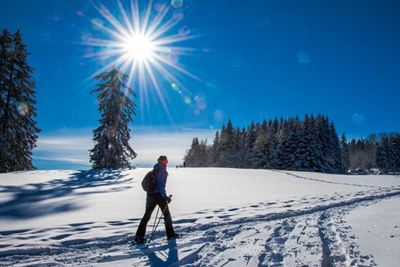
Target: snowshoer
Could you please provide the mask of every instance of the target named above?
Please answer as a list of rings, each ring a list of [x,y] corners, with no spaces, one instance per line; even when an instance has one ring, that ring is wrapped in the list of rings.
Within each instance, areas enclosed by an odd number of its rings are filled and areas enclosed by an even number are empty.
[[[146,232],[147,225],[156,206],[160,206],[159,207],[163,213],[166,232],[167,238],[169,240],[179,238],[180,235],[175,233],[173,227],[172,222],[172,218],[169,210],[168,205],[171,201],[171,197],[168,197],[166,191],[166,185],[168,174],[166,167],[168,163],[168,160],[166,156],[161,156],[157,159],[158,163],[154,165],[154,170],[158,172],[156,179],[156,189],[149,193],[147,193],[145,213],[143,217],[140,222],[139,226],[136,233],[135,240],[136,243],[145,243],[146,241],[144,237]]]

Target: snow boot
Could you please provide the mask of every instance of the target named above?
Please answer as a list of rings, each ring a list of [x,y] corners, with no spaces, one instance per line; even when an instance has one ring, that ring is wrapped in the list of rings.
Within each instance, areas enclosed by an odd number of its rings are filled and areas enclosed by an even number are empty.
[[[173,234],[172,236],[168,236],[167,239],[167,240],[171,240],[180,238],[182,236],[179,234]]]
[[[145,244],[147,240],[143,237],[135,237],[134,242],[138,244]]]

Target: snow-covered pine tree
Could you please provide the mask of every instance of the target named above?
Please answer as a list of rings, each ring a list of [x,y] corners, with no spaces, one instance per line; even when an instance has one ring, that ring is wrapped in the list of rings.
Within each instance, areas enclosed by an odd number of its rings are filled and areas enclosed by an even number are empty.
[[[219,131],[217,131],[215,135],[214,140],[212,145],[208,147],[207,152],[207,161],[206,165],[209,167],[215,167],[219,157],[219,146],[220,138]]]
[[[338,135],[336,131],[335,126],[333,122],[331,122],[330,125],[330,135],[331,133],[330,142],[330,151],[331,151],[334,162],[329,173],[339,173],[341,172],[343,168],[341,156],[341,149],[339,140]]]
[[[280,143],[279,147],[280,153],[279,157],[280,161],[280,168],[287,170],[296,170],[300,162],[298,160],[299,153],[298,149],[299,133],[300,126],[298,118],[292,118],[284,121],[280,130]]]
[[[238,143],[238,137],[240,136],[235,136],[236,130],[235,130],[231,120],[230,118],[226,126],[225,136],[225,145],[224,143],[225,151],[225,163],[224,167],[235,167],[236,161],[236,147]]]
[[[340,143],[341,151],[342,169],[343,172],[347,172],[349,170],[350,166],[350,161],[349,150],[345,134],[344,132],[341,137]]]
[[[394,153],[395,153],[394,160],[394,168],[396,172],[400,172],[400,133],[396,133],[394,137],[396,145],[395,144]]]
[[[279,127],[279,122],[277,117],[275,117],[273,122],[272,123],[272,128],[273,126],[272,130],[275,135],[277,135]]]
[[[198,157],[199,143],[198,138],[196,137],[192,139],[192,143],[190,147],[186,152],[186,154],[184,157],[184,161],[186,162],[186,166],[189,167],[198,167],[197,165],[198,163],[196,159]]]
[[[234,133],[234,136],[233,149],[231,153],[231,163],[230,167],[237,168],[243,168],[245,160],[243,150],[243,138],[242,136],[243,132],[239,129],[241,128],[237,127]]]
[[[35,94],[35,81],[32,75],[34,69],[27,64],[27,57],[28,53],[25,45],[22,41],[22,36],[19,30],[12,36],[7,30],[3,30],[0,39],[0,133],[0,172],[6,172],[35,169],[32,162],[32,151],[36,147],[36,143],[40,129],[36,126],[37,122],[33,118],[37,116],[35,105],[36,103]]]
[[[263,168],[268,169],[277,169],[279,165],[279,162],[277,156],[277,141],[275,131],[273,124],[269,124],[266,134],[266,140],[267,138],[266,145],[264,155],[264,159],[265,165],[264,163]]]
[[[291,142],[291,148],[293,155],[293,161],[291,169],[294,170],[299,170],[301,165],[304,160],[304,158],[299,147],[300,142],[302,141],[301,130],[302,123],[297,115],[295,118],[290,119],[290,123],[291,135],[290,140],[291,138],[290,144]]]
[[[335,164],[335,158],[334,153],[332,150],[332,136],[328,118],[322,115],[317,115],[316,122],[316,126],[318,133],[318,138],[321,144],[322,151],[320,160],[322,164],[321,168],[319,172],[329,173],[333,168]]]
[[[390,134],[389,139],[389,171],[394,172],[399,172],[400,170],[399,161],[400,163],[400,141],[399,134],[398,134],[392,133],[394,134]]]
[[[251,160],[253,152],[254,145],[257,137],[256,126],[254,123],[255,122],[251,122],[246,131],[245,140],[244,151],[245,149],[245,167],[247,168],[251,168]]]
[[[322,157],[320,154],[322,153],[321,149],[321,145],[318,139],[318,136],[316,130],[315,123],[315,119],[312,114],[310,118],[307,114],[306,114],[302,123],[300,132],[301,136],[298,146],[299,146],[299,152],[302,156],[302,159],[300,167],[298,170],[307,171],[320,171],[322,163],[320,161]]]
[[[207,165],[207,140],[206,140],[199,142],[198,138],[196,137],[194,138],[193,138],[191,146],[184,157],[185,162],[188,167],[206,167]]]
[[[265,119],[263,122],[256,133],[256,138],[253,149],[252,155],[250,160],[252,169],[253,168],[263,168],[266,163],[265,160],[265,152],[267,144],[267,129],[268,125]]]
[[[0,37],[0,119],[3,118],[4,114],[4,109],[6,101],[8,89],[7,82],[9,76],[10,76],[9,72],[9,68],[11,59],[10,53],[12,42],[12,37],[10,32],[6,29],[1,32],[2,33]],[[4,143],[0,143],[0,145],[2,144]]]
[[[227,156],[227,150],[228,144],[227,146],[228,139],[227,135],[226,128],[225,124],[223,124],[220,132],[220,136],[218,145],[218,149],[219,153],[218,154],[218,158],[215,165],[217,166],[215,167],[226,167],[227,165],[226,154]]]
[[[395,136],[397,145],[395,150],[396,156],[395,167],[397,172],[400,172],[400,133],[396,133]]]
[[[239,144],[236,157],[237,157],[237,167],[240,168],[246,168],[247,166],[247,152],[245,148],[246,146],[246,135],[247,133],[246,128],[242,128],[241,132],[240,130],[239,140]]]
[[[388,173],[390,169],[389,158],[390,160],[390,152],[389,137],[385,134],[381,134],[376,153],[376,164],[380,171],[384,173]]]
[[[114,65],[110,71],[101,74],[95,77],[100,82],[97,86],[91,93],[96,93],[99,104],[99,110],[101,114],[100,126],[93,131],[93,140],[95,144],[94,148],[90,150],[90,160],[93,169],[102,169],[104,168],[117,169],[130,167],[131,162],[138,154],[129,146],[130,132],[128,124],[133,121],[132,115],[136,115],[136,105],[129,97],[136,97],[134,90],[127,86],[128,76],[117,70]]]

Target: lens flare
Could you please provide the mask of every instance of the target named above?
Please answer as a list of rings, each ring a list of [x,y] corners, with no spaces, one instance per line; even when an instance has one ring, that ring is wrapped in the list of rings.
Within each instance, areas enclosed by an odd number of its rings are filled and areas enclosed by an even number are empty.
[[[364,115],[359,113],[355,113],[352,118],[354,123],[356,124],[360,124],[364,122]]]
[[[199,110],[203,110],[207,108],[207,103],[206,99],[201,97],[198,97],[194,100],[196,100],[196,106]]]
[[[168,82],[174,90],[184,95],[192,96],[192,94],[183,84],[179,82],[177,73],[183,74],[197,80],[201,81],[198,77],[189,72],[179,62],[180,56],[189,55],[196,49],[174,45],[197,36],[190,35],[190,30],[187,26],[172,30],[183,18],[183,12],[180,8],[184,5],[182,0],[171,0],[170,5],[158,2],[153,5],[153,1],[149,1],[146,10],[139,10],[139,0],[130,0],[130,10],[123,6],[120,0],[116,0],[120,12],[112,12],[104,5],[96,6],[95,1],[90,1],[102,17],[91,20],[92,28],[106,34],[111,38],[107,39],[96,38],[90,33],[82,33],[81,39],[85,45],[96,49],[92,54],[90,49],[85,51],[85,57],[98,57],[104,67],[94,73],[92,77],[109,70],[113,66],[129,76],[128,85],[139,90],[141,111],[146,105],[148,114],[150,112],[149,103],[151,99],[156,99],[149,94],[157,94],[159,101],[153,100],[162,104],[170,120],[172,121],[165,98],[166,90],[159,85],[160,77]],[[139,113],[143,116],[144,112]],[[203,107],[204,103],[199,105]]]
[[[179,10],[175,10],[173,13],[173,18],[179,20],[183,19],[184,15],[183,11],[178,9]]]
[[[97,18],[94,19],[90,22],[92,23],[92,27],[96,30],[100,30],[103,26],[103,21],[101,19]]]
[[[224,115],[222,111],[220,110],[216,110],[214,113],[214,118],[216,122],[222,122],[224,119]]]
[[[171,3],[171,5],[175,8],[179,8],[183,5],[183,1],[181,0],[172,0]]]
[[[308,53],[304,51],[303,51],[298,54],[298,59],[299,65],[303,66],[307,66],[310,65],[310,57]]]
[[[188,36],[190,34],[190,30],[188,26],[182,26],[179,30],[179,34],[182,36]]]
[[[191,102],[191,98],[187,96],[184,97],[184,101],[186,104],[190,104]]]
[[[29,112],[29,105],[27,103],[23,102],[21,102],[21,104],[20,102],[18,106],[17,110],[18,108],[18,113],[22,116],[24,116],[28,114]]]

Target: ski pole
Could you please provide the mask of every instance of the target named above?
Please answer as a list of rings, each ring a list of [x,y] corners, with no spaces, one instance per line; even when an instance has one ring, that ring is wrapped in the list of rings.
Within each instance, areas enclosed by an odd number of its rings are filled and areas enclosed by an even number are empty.
[[[153,231],[146,246],[148,247],[150,243],[157,228],[164,214],[164,213],[168,207],[168,202],[164,209],[160,215],[160,217],[156,225],[155,226],[154,228],[153,226]],[[172,195],[168,196],[171,198],[172,198]]]
[[[155,231],[157,219],[159,212],[161,209],[159,208],[158,207],[157,211],[154,221],[152,229],[152,233]]]

